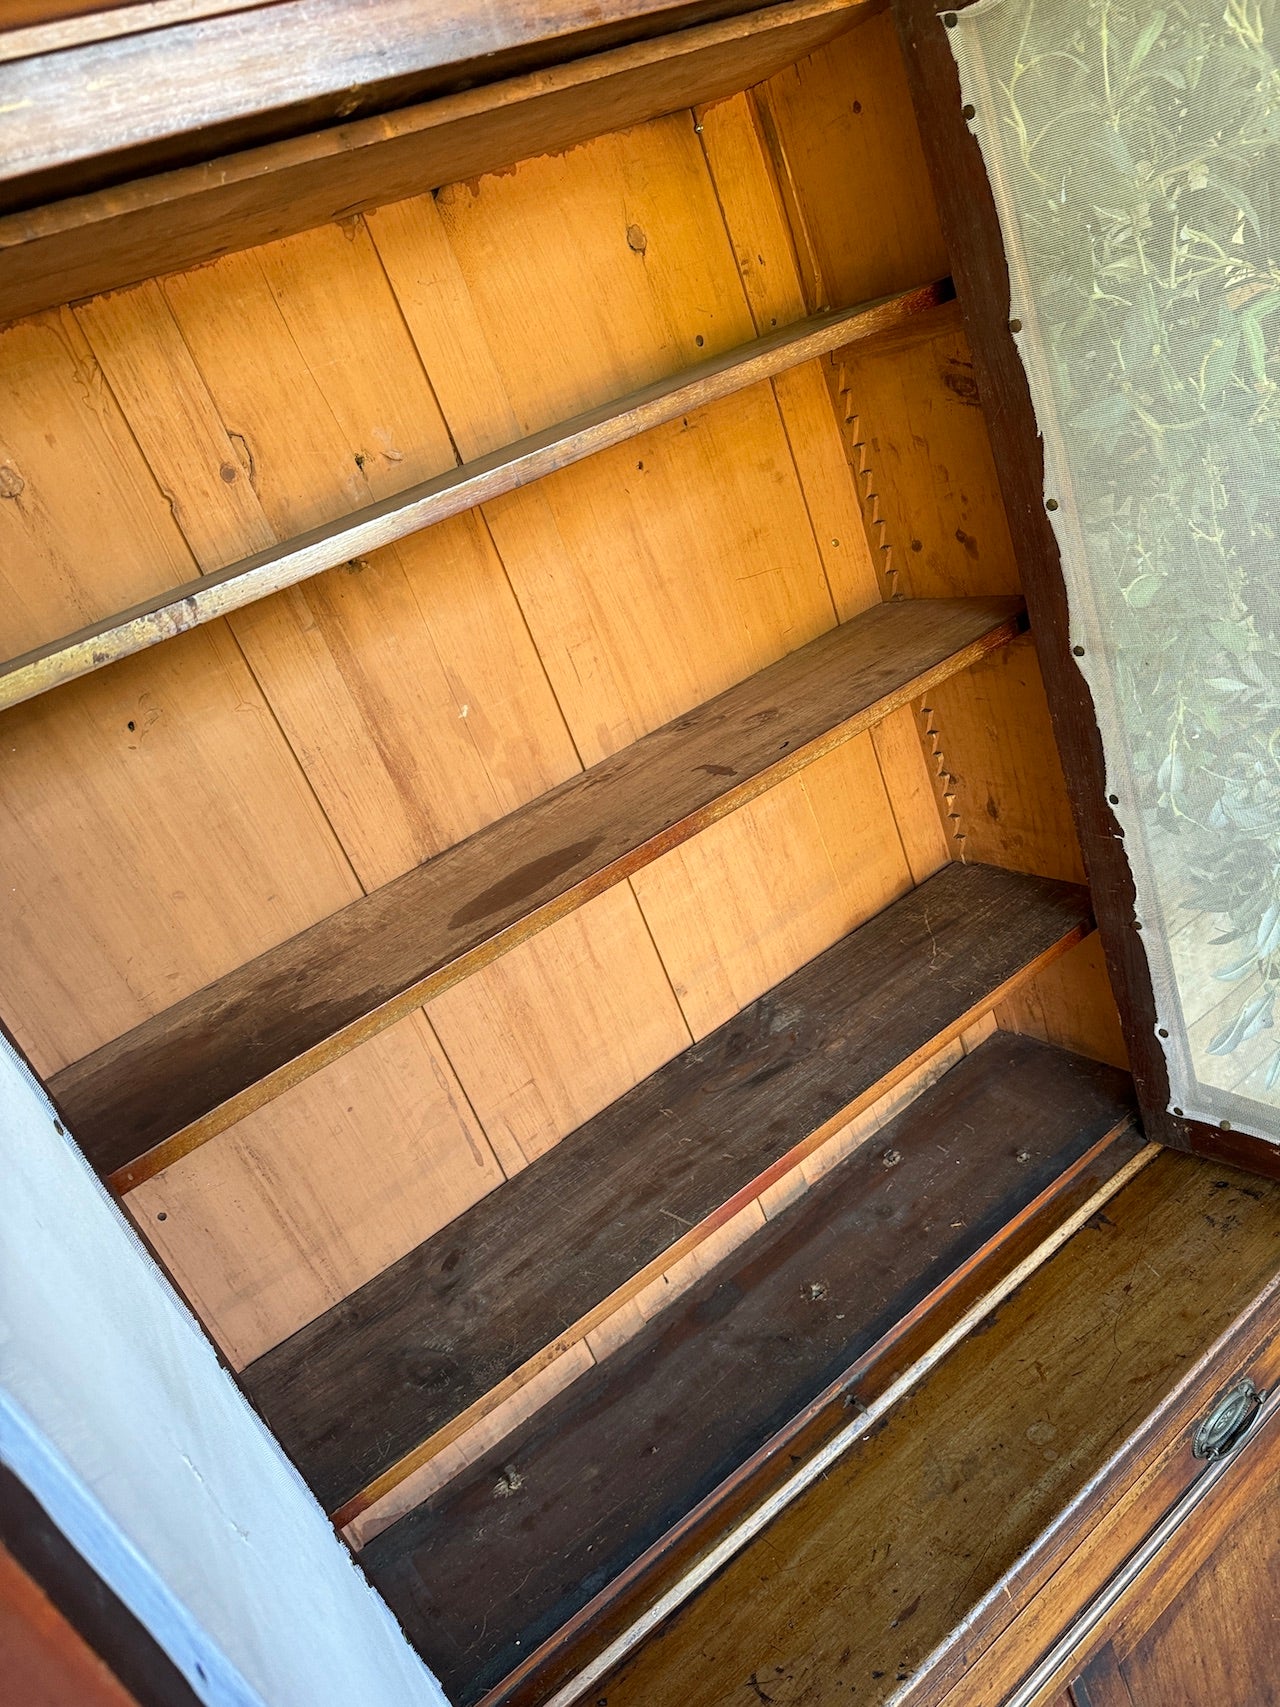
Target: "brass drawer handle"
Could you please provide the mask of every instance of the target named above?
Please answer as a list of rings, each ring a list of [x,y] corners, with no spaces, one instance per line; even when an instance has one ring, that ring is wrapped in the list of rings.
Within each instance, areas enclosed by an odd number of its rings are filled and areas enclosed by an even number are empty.
[[[1228,1455],[1242,1439],[1254,1422],[1262,1403],[1262,1396],[1249,1379],[1243,1379],[1221,1396],[1196,1428],[1192,1445],[1193,1455],[1199,1459],[1219,1459]]]
[[[1269,1395],[1259,1392],[1249,1380],[1242,1380],[1221,1396],[1200,1423],[1192,1443],[1196,1455],[1213,1459],[1194,1479],[1174,1505],[1061,1636],[1033,1670],[1004,1702],[1004,1707],[1030,1707],[1070,1661],[1082,1657],[1087,1642],[1121,1598],[1223,1476],[1229,1473],[1229,1458],[1233,1448],[1243,1443],[1257,1422],[1267,1422],[1280,1413],[1280,1388],[1273,1388]]]

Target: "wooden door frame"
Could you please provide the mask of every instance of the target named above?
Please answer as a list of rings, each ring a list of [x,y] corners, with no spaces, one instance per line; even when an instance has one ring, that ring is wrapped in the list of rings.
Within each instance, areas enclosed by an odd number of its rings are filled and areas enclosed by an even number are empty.
[[[932,0],[892,0],[911,91],[966,327],[1058,745],[1090,884],[1096,917],[1127,1045],[1146,1134],[1163,1144],[1280,1179],[1280,1147],[1265,1140],[1171,1114],[1168,1069],[1159,1038],[1150,968],[1136,922],[1134,882],[1118,824],[1107,801],[1103,752],[1089,687],[1071,655],[1067,594],[1059,549],[1045,506],[1043,450],[1027,379],[1010,324],[1010,287],[1000,222],[979,146],[963,116],[959,79],[943,19],[974,2],[961,0],[941,11]]]

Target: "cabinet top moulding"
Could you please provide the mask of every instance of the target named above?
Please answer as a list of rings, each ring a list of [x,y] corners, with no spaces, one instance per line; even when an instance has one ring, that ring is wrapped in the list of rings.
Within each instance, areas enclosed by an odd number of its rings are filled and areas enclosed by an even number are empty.
[[[539,0],[539,5],[498,7],[461,0],[425,7],[417,0],[364,0],[358,8],[339,0],[289,0],[193,5],[187,0],[158,0],[106,12],[0,33],[0,183],[3,200],[45,200],[125,172],[153,171],[350,117],[587,55],[747,10],[752,0]]]
[[[184,26],[193,46],[184,58],[175,42],[183,30],[156,31],[5,63],[6,42],[42,35],[37,29],[0,34],[0,207],[0,279],[0,322],[142,281],[588,140],[594,136],[733,94],[771,76],[882,7],[882,0],[791,0],[716,22],[698,22],[710,12],[732,10],[732,0],[666,9],[651,0],[550,0],[535,10],[454,5],[426,9],[407,0],[372,0],[357,10],[329,0],[282,0],[267,7]],[[428,101],[400,75],[392,110],[338,124],[413,47],[422,64],[450,64],[466,44],[487,55],[462,81],[481,84]],[[303,112],[312,132],[248,147],[210,108],[219,101]],[[116,168],[130,179],[97,188],[113,150],[116,160],[183,133],[188,164],[161,157]],[[330,110],[317,109],[325,67],[341,73]],[[514,66],[494,49],[526,41],[525,63]],[[617,37],[657,30],[666,34],[617,47]],[[529,69],[529,36],[540,39],[541,68]],[[205,156],[189,164],[195,125]],[[195,47],[225,37],[219,54]],[[290,46],[290,32],[305,24],[303,39]],[[457,23],[469,12],[470,34]]]
[[[710,824],[1017,634],[1022,622],[1020,599],[993,597],[879,604],[286,941],[52,1076],[48,1086],[93,1165],[120,1191],[130,1189],[332,1060]]]
[[[822,313],[787,326],[550,427],[250,557],[161,592],[125,610],[0,664],[0,711],[415,533],[821,355],[897,328],[952,297],[950,281],[944,281],[835,313]]]

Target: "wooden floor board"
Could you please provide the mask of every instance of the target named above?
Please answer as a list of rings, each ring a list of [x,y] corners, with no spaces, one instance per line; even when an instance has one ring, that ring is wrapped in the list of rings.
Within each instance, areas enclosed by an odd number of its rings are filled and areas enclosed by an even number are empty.
[[[945,675],[1015,636],[1020,619],[1018,600],[998,599],[875,607],[321,922],[55,1075],[49,1089],[94,1165],[120,1189],[131,1188],[318,1068],[805,764],[862,731]]]
[[[1087,893],[1075,886],[1022,877],[991,867],[952,865],[851,933],[702,1041],[695,1044],[356,1293],[251,1365],[244,1374],[246,1389],[321,1501],[345,1520],[416,1467],[415,1452],[430,1435],[551,1343],[572,1343],[668,1263],[705,1237],[844,1118],[859,1098],[886,1089],[935,1041],[952,1036],[1020,972],[1079,938],[1089,921]]]
[[[1133,1106],[1127,1075],[1018,1036],[998,1033],[689,1291],[619,1353],[585,1374],[526,1425],[363,1549],[363,1565],[454,1701],[469,1703],[493,1687],[889,1332],[988,1244],[1104,1136],[1131,1118]]]

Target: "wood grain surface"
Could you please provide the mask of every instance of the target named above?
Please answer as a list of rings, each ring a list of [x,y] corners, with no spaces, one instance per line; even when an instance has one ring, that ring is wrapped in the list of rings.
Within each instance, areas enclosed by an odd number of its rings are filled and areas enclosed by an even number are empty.
[[[1132,1105],[1124,1075],[1024,1039],[999,1032],[654,1320],[643,1334],[584,1376],[519,1431],[362,1550],[363,1565],[454,1700],[472,1702],[495,1685],[939,1287],[1103,1136],[1130,1117]]]
[[[786,369],[895,328],[946,299],[951,287],[944,281],[838,313],[825,313],[765,334],[750,344],[700,363],[696,367],[431,477],[341,518],[230,563],[0,664],[0,709],[17,704],[405,538],[766,379]]]
[[[1155,1159],[888,1418],[788,1509],[626,1664],[591,1688],[612,1707],[718,1707],[733,1688],[750,1700],[752,1680],[781,1707],[802,1701],[814,1707],[855,1699],[876,1704],[931,1699],[929,1657],[1123,1445],[1272,1277],[1280,1247],[1280,1188],[1169,1153]],[[962,1683],[957,1699],[995,1702],[1004,1696],[971,1696]]]
[[[311,84],[310,111],[328,122],[307,133],[251,147],[253,125],[236,135],[188,129],[220,97],[203,84],[194,92],[184,83],[195,64],[176,39],[158,49],[180,70],[149,93],[153,121],[167,104],[184,135],[176,151],[153,138],[149,171],[132,176],[125,159],[70,162],[66,145],[103,149],[124,135],[106,118],[123,76],[137,75],[138,53],[156,55],[157,43],[104,43],[69,54],[28,33],[25,45],[48,50],[11,66],[0,35],[0,88],[21,81],[38,91],[13,168],[32,170],[42,144],[63,150],[61,178],[82,193],[51,195],[60,175],[46,172],[42,194],[31,177],[0,220],[0,318],[5,320],[126,286],[456,181],[745,88],[879,9],[876,0],[791,0],[752,11],[732,0],[656,9],[647,4],[604,8],[615,17],[602,27],[600,6],[554,6],[551,11],[595,20],[593,30],[525,45],[524,52],[459,65],[419,80],[417,93],[400,82],[398,102],[345,82],[325,103],[313,83],[323,61],[317,42],[344,53],[342,9],[320,0],[272,5],[276,23],[306,29],[308,47],[291,59],[283,38],[267,22],[268,57],[242,60],[232,103],[243,101],[259,76],[279,90]],[[442,39],[467,7],[440,10],[429,26],[401,0],[379,0],[380,21],[367,12],[356,30],[360,42],[400,17],[401,40],[371,49],[371,62],[383,68],[411,36]],[[77,108],[59,105],[56,90],[63,77],[85,76],[92,60],[107,85]],[[512,13],[505,28],[538,33],[538,20]],[[133,101],[114,109],[126,130],[138,120]],[[222,34],[252,38],[243,21]],[[431,82],[444,86],[438,98],[422,100]],[[359,117],[362,104],[394,109]],[[118,180],[94,190],[89,183],[105,174]]]
[[[1094,1657],[1073,1689],[1082,1707],[1110,1707],[1111,1700],[1140,1707],[1224,1707],[1238,1702],[1253,1707],[1274,1707],[1280,1699],[1280,1623],[1274,1602],[1280,1573],[1280,1479],[1276,1475],[1280,1436],[1273,1423],[1246,1451],[1210,1497],[1208,1507],[1195,1513],[1141,1576],[1104,1650]]]
[[[994,600],[880,605],[640,741],[262,956],[53,1077],[50,1090],[98,1170],[129,1188],[359,1041],[390,1024],[491,958],[905,702],[943,674],[1014,636],[1018,623],[1018,601]]]
[[[962,1027],[1002,986],[1040,959],[1076,940],[1088,924],[1087,897],[1080,889],[977,866],[950,866],[828,950],[701,1042],[686,1051],[366,1286],[249,1367],[242,1378],[249,1393],[323,1504],[342,1509],[394,1469],[398,1478],[414,1467],[411,1453],[431,1432],[571,1327],[584,1334],[600,1306],[623,1288],[639,1289],[659,1258],[668,1261],[767,1186],[783,1159],[831,1128],[858,1098],[909,1070],[921,1048]]]
[[[384,110],[433,92],[569,59],[597,48],[748,9],[742,0],[690,5],[679,0],[612,0],[607,4],[552,0],[501,12],[464,0],[423,12],[409,0],[375,0],[356,18],[333,0],[276,0],[271,6],[196,9],[194,16],[156,14],[153,26],[93,34],[75,27],[29,32],[0,57],[0,138],[5,204],[36,205],[138,172],[152,173],[259,139],[287,136],[362,112]]]

